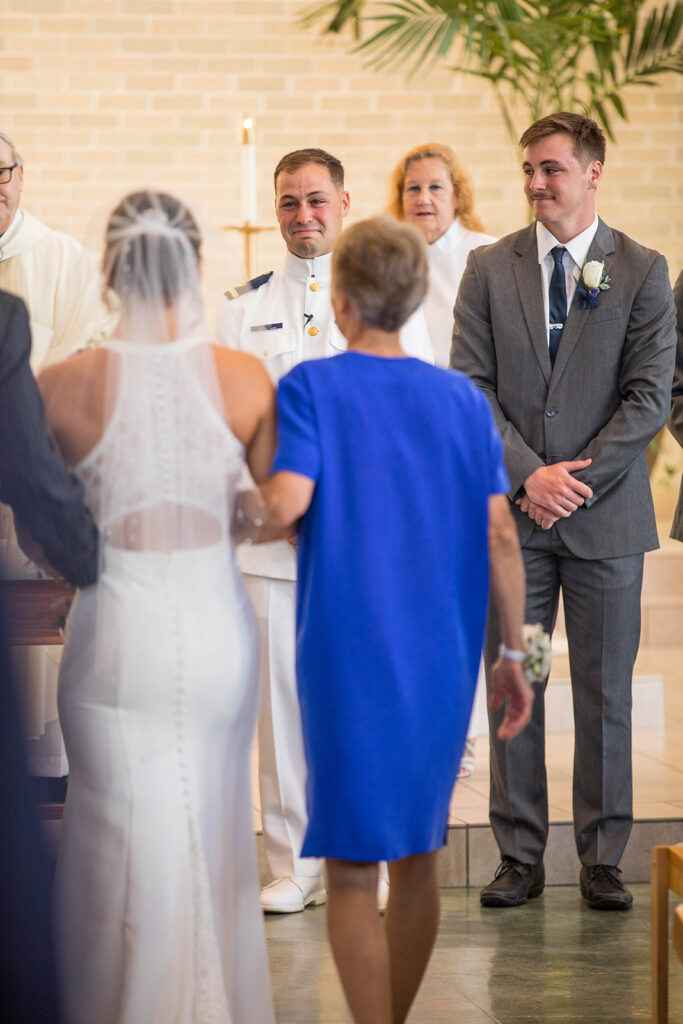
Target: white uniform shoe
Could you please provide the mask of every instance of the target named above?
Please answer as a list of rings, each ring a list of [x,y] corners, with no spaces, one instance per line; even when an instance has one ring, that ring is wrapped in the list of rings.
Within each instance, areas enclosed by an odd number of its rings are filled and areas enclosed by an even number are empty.
[[[294,913],[303,911],[306,906],[313,905],[317,906],[325,904],[327,900],[327,895],[321,875],[308,877],[304,876],[290,876],[277,879],[265,886],[261,891],[260,898],[263,911],[269,913]]]
[[[378,911],[383,914],[386,909],[389,897],[390,887],[389,880],[381,875],[378,881],[377,897]]]

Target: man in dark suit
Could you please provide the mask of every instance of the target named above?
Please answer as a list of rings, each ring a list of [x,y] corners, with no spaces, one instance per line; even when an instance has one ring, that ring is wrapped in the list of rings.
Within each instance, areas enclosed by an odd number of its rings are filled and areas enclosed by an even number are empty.
[[[456,303],[451,365],[469,375],[489,398],[505,447],[505,458],[527,577],[526,621],[552,631],[562,590],[569,650],[575,722],[574,823],[582,896],[596,909],[629,909],[633,899],[621,881],[618,866],[632,827],[631,728],[632,671],[639,643],[643,554],[659,545],[644,450],[668,416],[675,347],[674,309],[665,259],[600,221],[595,212],[595,194],[603,173],[605,136],[592,119],[562,112],[539,120],[522,135],[524,189],[536,223],[470,254]],[[537,685],[532,722],[520,737],[504,745],[495,739],[501,712],[491,713],[491,773],[490,820],[503,858],[494,879],[480,894],[483,906],[515,906],[543,892],[543,858],[548,832],[548,805],[544,747],[544,684]],[[498,627],[491,613],[486,645],[488,667],[498,655]]]
[[[49,875],[28,780],[17,699],[12,680],[0,609],[0,964],[0,1016],[13,1024],[52,1024],[59,1019],[57,988],[51,937]],[[49,560],[74,585],[84,586],[96,580],[98,532],[84,504],[81,485],[67,472],[47,434],[43,404],[29,365],[31,341],[27,312],[22,300],[0,291],[0,500],[11,505]]]
[[[671,413],[668,425],[671,432],[683,448],[683,270],[679,275],[674,287],[674,298],[677,315],[677,345],[676,366],[672,394]],[[683,542],[683,479],[680,486],[679,496],[670,535],[673,538]]]

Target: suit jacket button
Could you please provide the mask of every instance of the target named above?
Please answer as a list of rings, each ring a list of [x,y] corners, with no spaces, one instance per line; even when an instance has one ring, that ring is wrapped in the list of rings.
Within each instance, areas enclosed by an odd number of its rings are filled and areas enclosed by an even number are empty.
[[[557,413],[557,410],[546,410],[545,413],[546,417],[550,418],[554,417]]]

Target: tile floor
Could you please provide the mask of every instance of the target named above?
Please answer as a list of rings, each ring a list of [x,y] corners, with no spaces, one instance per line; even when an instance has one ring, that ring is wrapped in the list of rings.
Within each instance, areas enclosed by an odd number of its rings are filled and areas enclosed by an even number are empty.
[[[421,990],[409,1018],[409,1024],[621,1024],[650,1023],[649,886],[634,885],[634,909],[625,913],[600,913],[584,906],[575,887],[559,886],[546,888],[544,895],[522,907],[500,911],[480,908],[477,892],[471,889],[442,889],[442,922],[436,948]],[[265,918],[278,1024],[349,1024],[350,1019],[326,941],[324,908],[314,908],[302,914]],[[683,969],[677,961],[671,964],[669,992],[670,1024],[683,1024]]]
[[[630,913],[598,913],[583,905],[576,885],[549,886],[542,897],[522,907],[501,911],[480,908],[477,888],[442,888],[442,919],[438,942],[424,984],[410,1017],[410,1024],[488,1024],[637,1024],[651,1022],[649,885],[632,885],[635,906]],[[324,908],[314,908],[302,914],[265,918],[278,1024],[349,1024],[350,1020],[327,945]],[[634,794],[636,820],[683,819],[683,646],[642,649],[636,665],[636,673],[664,677],[664,729],[636,729],[633,738]],[[451,823],[475,825],[488,822],[488,742],[480,737],[477,743],[475,773],[456,787],[451,806]],[[571,792],[572,734],[549,735],[547,755],[552,820],[571,821]],[[671,961],[669,1024],[683,1024],[683,967]],[[553,668],[559,677],[568,675],[566,659],[559,655]],[[665,841],[683,842],[683,828]],[[255,806],[255,823],[260,826],[260,813]]]

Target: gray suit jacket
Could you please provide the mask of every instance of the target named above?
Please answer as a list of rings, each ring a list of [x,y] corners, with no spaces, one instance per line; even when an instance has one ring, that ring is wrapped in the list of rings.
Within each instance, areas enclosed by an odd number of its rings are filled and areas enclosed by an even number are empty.
[[[680,445],[683,447],[683,270],[679,275],[674,288],[674,297],[677,314],[677,332],[678,338],[677,345],[676,366],[672,394],[671,413],[668,425],[670,430]],[[670,536],[683,542],[683,479],[679,491],[679,497]]]
[[[675,354],[675,314],[665,258],[600,222],[587,259],[604,261],[611,288],[600,293],[599,307],[584,309],[576,298],[568,314],[554,368],[550,365],[535,224],[470,253],[456,302],[451,365],[467,374],[487,395],[504,442],[506,465],[511,484],[510,499],[515,497],[530,474],[541,465],[590,457],[593,464],[576,475],[593,489],[593,498],[557,527],[564,543],[579,558],[606,558],[642,552],[659,546],[644,449],[667,419]],[[535,524],[513,504],[522,545],[530,536]]]

